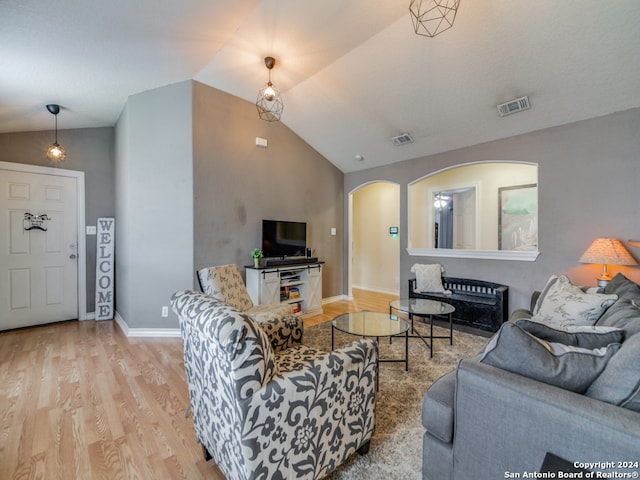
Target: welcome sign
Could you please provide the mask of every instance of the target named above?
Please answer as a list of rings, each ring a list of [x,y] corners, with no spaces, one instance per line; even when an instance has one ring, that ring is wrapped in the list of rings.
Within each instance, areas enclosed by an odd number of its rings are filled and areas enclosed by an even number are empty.
[[[96,276],[95,317],[96,320],[111,320],[114,316],[114,310],[113,299],[114,291],[113,287],[114,283],[114,267],[115,219],[112,217],[98,217],[97,235]]]

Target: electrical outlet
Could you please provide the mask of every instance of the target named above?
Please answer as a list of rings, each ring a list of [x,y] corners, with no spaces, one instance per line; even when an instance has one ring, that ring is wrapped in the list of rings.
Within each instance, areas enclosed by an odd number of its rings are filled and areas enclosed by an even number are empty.
[[[162,306],[162,310],[161,315],[163,317],[168,317],[169,312],[168,311],[168,306]]]

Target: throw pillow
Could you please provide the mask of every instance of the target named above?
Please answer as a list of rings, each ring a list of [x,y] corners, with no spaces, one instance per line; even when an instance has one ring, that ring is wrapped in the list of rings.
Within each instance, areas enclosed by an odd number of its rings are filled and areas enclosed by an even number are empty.
[[[637,333],[640,333],[640,286],[618,273],[610,283],[606,287],[607,293],[618,294],[618,299],[615,304],[608,309],[601,317],[598,321],[596,325],[611,326],[625,329],[627,338]]]
[[[620,296],[629,292],[637,293],[639,290],[639,285],[625,277],[622,273],[618,273],[606,286],[604,289],[604,293],[609,294],[616,294]]]
[[[549,290],[560,278],[562,282],[567,281],[569,279],[565,276],[552,275],[548,280],[545,286],[539,295],[532,310],[532,314],[536,314],[543,302]],[[611,292],[605,292],[605,288],[601,287],[577,286],[582,292],[590,294],[603,293],[613,293]]]
[[[415,273],[416,277],[416,283],[415,292],[446,293],[442,283],[442,274],[444,270],[441,264],[414,264],[411,269],[411,272]]]
[[[612,327],[590,326],[574,326],[558,327],[530,320],[530,319],[521,318],[515,322],[522,329],[540,339],[550,342],[560,343],[566,345],[589,349],[601,348],[613,343],[622,343],[624,336],[624,330],[619,328]]]
[[[532,318],[537,321],[561,326],[574,325],[594,325],[605,310],[617,300],[617,294],[609,295],[597,293],[587,293],[579,287],[572,285],[566,276],[560,275],[554,281],[549,283],[541,295],[536,306],[536,312]]]
[[[559,277],[556,275],[552,275],[548,280],[543,289],[540,293],[536,302],[534,309],[532,310],[532,314],[535,315],[537,314],[549,290],[557,281]]]
[[[590,385],[604,369],[610,357],[620,348],[620,344],[611,344],[606,347],[593,350],[568,346],[553,342],[546,342],[526,332],[517,325],[512,323],[505,323],[487,346],[481,358],[481,362],[539,381],[578,393],[584,393]]]
[[[616,355],[612,357],[602,372],[586,391],[585,395],[606,402],[640,412],[640,334],[635,334],[626,340]]]
[[[597,326],[611,326],[624,329],[627,337],[640,333],[640,299],[636,299],[630,298],[629,294],[625,293],[622,297],[618,299],[614,305],[609,308],[601,318],[597,322]]]

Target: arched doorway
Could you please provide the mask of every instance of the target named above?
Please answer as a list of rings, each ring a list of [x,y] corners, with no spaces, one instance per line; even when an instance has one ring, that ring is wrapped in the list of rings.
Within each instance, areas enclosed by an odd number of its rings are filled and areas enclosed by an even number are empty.
[[[399,294],[400,266],[400,235],[399,231],[400,215],[400,185],[385,181],[375,181],[358,187],[349,193],[349,256],[348,295],[352,297],[352,289],[355,288],[393,294]]]

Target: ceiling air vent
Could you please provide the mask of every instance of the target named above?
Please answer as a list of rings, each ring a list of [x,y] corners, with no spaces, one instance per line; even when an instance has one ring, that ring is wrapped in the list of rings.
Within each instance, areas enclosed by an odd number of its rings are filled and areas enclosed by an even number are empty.
[[[392,141],[395,146],[399,146],[409,144],[414,142],[413,138],[408,133],[404,133],[400,135],[395,137],[392,137]]]
[[[505,116],[525,110],[529,109],[530,107],[528,96],[524,96],[496,106],[500,116]]]

